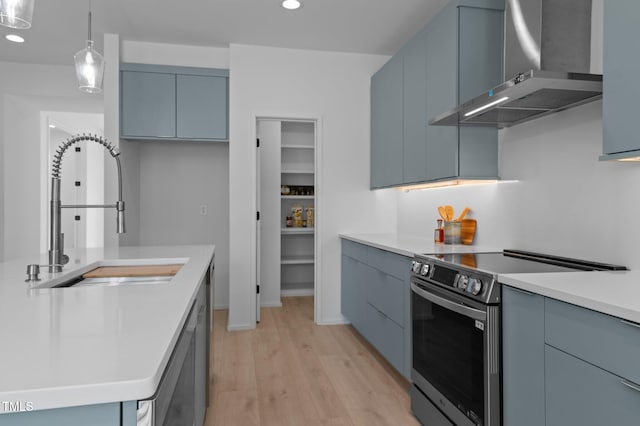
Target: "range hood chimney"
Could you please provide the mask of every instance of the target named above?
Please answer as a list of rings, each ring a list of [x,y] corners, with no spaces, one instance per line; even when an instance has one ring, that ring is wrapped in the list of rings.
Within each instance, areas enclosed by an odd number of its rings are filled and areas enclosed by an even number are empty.
[[[429,125],[508,127],[602,98],[602,74],[590,74],[591,28],[592,0],[506,0],[505,17],[504,75],[506,82],[430,120]]]

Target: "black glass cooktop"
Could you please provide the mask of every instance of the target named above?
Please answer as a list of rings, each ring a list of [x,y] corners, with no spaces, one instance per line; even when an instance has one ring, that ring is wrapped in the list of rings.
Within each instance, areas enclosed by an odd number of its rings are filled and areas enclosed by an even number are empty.
[[[626,267],[578,259],[567,258],[523,251],[511,250],[504,250],[503,252],[450,254],[430,254],[425,256],[438,259],[454,265],[459,265],[493,274],[528,273],[557,272],[567,272],[603,270],[626,270]]]

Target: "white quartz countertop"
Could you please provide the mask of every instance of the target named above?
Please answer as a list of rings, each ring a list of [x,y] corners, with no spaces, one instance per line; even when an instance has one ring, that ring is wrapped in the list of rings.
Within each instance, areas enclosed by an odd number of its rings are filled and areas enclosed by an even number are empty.
[[[502,248],[472,245],[464,245],[436,244],[433,240],[422,238],[392,234],[379,234],[373,233],[369,234],[363,233],[361,234],[340,234],[339,237],[345,239],[402,255],[412,257],[416,254],[439,254],[462,253],[501,252]]]
[[[594,272],[574,272],[511,274],[499,275],[499,281],[504,284],[552,298],[638,323],[640,323],[640,271],[598,271]],[[503,251],[500,247],[469,245],[452,245],[436,244],[429,239],[391,234],[339,234],[341,238],[410,257],[420,253],[435,254],[495,252]]]
[[[0,265],[0,401],[30,402],[34,410],[145,399],[153,395],[196,296],[198,285],[205,275],[215,250],[214,246],[129,247],[79,250],[69,253],[70,261],[61,274],[40,273],[42,281],[35,284],[25,283],[27,263],[47,264],[45,255],[11,261]],[[185,263],[169,283],[103,287],[37,288],[90,270],[97,266],[120,263],[125,259],[127,264],[150,264]],[[0,403],[0,416],[3,409]]]
[[[597,271],[595,272],[580,272],[520,274],[508,274],[499,276],[499,281],[503,284],[587,308],[634,322],[640,323],[640,271]]]

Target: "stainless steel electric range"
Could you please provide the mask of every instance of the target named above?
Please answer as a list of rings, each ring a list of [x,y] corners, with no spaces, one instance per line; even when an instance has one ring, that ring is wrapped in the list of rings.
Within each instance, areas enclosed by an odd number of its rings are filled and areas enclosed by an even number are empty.
[[[514,250],[505,250],[501,252],[431,255],[418,255],[414,257],[411,276],[412,370],[411,404],[413,414],[421,423],[431,426],[499,426],[501,422],[501,290],[498,278],[499,274],[516,273],[572,272],[579,270],[622,270],[626,267]]]

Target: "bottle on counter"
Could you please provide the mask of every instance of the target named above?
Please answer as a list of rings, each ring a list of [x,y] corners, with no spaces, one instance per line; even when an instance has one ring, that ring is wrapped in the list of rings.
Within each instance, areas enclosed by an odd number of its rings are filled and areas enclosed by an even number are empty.
[[[441,219],[437,219],[437,226],[434,232],[434,242],[437,243],[443,243],[444,241],[444,235],[443,220]]]

